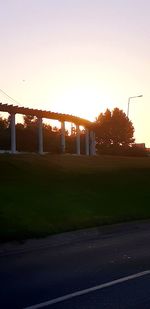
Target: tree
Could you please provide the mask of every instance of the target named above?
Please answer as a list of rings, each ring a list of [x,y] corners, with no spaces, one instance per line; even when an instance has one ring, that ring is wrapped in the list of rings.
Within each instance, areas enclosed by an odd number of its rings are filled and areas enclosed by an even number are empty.
[[[96,134],[97,139],[99,144],[105,145],[108,146],[110,145],[112,141],[111,140],[111,114],[110,110],[107,109],[105,113],[101,113],[96,120],[96,124],[95,122],[94,127]]]
[[[8,126],[8,120],[4,118],[0,117],[0,130],[3,130],[7,128]]]
[[[134,128],[132,123],[128,118],[124,112],[118,108],[116,108],[111,112],[108,108],[105,113],[102,113],[98,116],[94,125],[94,129],[95,131],[98,144],[105,147],[105,148],[112,147],[114,148],[122,146],[126,147],[130,145],[134,142],[133,133],[134,135]]]
[[[43,129],[48,132],[51,133],[52,131],[52,126],[48,124],[43,123]]]
[[[24,127],[26,128],[33,127],[33,125],[37,122],[37,118],[34,116],[30,115],[26,115],[23,117],[24,121]]]

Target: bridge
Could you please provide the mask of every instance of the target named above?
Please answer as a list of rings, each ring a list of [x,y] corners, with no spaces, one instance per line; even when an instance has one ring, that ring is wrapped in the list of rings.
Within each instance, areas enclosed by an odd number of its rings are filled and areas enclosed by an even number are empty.
[[[34,109],[30,108],[23,107],[0,103],[0,112],[6,112],[10,114],[10,118],[11,140],[11,153],[15,154],[17,150],[16,149],[16,135],[15,120],[15,116],[16,114],[36,116],[38,120],[37,122],[38,124],[38,152],[39,154],[43,154],[43,130],[42,128],[43,118],[60,121],[61,125],[61,152],[65,154],[65,122],[69,122],[73,123],[76,127],[76,154],[80,156],[80,130],[79,125],[83,126],[85,129],[85,154],[88,155],[95,155],[95,133],[90,129],[92,122],[89,121],[85,119],[75,116],[67,114],[57,113],[45,110]]]

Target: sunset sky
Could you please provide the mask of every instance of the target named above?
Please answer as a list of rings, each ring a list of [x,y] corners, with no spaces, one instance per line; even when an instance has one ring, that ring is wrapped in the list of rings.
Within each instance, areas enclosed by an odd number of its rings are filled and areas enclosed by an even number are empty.
[[[0,57],[0,88],[23,105],[30,107],[77,115],[92,120],[107,108],[118,107],[126,112],[128,97],[142,94],[144,97],[131,100],[129,116],[134,123],[136,142],[145,142],[147,147],[150,147],[150,0],[1,0],[0,5],[0,36],[1,40]],[[0,102],[13,103],[0,92]]]

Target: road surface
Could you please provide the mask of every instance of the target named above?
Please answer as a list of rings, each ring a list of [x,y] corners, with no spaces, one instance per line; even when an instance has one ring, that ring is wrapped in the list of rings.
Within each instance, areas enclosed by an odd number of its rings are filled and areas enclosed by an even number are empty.
[[[49,242],[47,246],[32,248],[25,250],[19,249],[8,252],[4,252],[0,251],[0,308],[12,308],[10,309],[28,308],[35,309],[40,308],[63,309],[121,309],[150,309],[150,222],[147,221],[139,223],[121,224],[114,226],[88,230],[87,233],[83,231],[69,234],[66,234],[68,238],[58,236],[59,241],[53,242]],[[24,248],[21,244],[19,248]]]

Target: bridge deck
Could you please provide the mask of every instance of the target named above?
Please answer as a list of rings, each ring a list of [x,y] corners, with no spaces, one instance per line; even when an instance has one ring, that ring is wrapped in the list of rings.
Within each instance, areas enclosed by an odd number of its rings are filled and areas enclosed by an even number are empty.
[[[11,114],[15,114],[30,115],[35,116],[38,118],[44,118],[56,120],[61,121],[71,122],[75,124],[80,125],[87,127],[91,125],[89,124],[93,124],[90,121],[79,117],[67,114],[57,113],[45,110],[34,109],[23,107],[16,106],[7,104],[0,103],[0,111],[3,112],[7,112]]]

